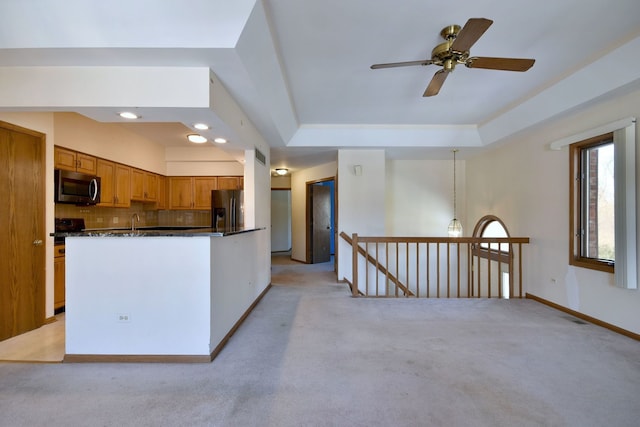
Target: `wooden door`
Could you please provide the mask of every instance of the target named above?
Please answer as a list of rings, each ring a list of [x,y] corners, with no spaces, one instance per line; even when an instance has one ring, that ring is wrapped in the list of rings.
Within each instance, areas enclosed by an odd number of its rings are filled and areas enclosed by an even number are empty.
[[[194,201],[193,208],[200,210],[211,210],[211,191],[217,189],[217,177],[194,177]]]
[[[23,333],[42,326],[45,318],[45,191],[44,176],[45,166],[45,138],[43,134],[0,121],[0,199],[3,205],[0,211],[0,288],[0,341]]]
[[[115,163],[101,159],[98,159],[96,165],[97,175],[101,180],[101,189],[100,202],[97,206],[106,206],[104,207],[114,206],[115,200]]]
[[[330,261],[331,218],[331,194],[330,187],[319,185],[311,185],[311,202],[312,210],[311,225],[312,247],[312,263],[321,263]]]

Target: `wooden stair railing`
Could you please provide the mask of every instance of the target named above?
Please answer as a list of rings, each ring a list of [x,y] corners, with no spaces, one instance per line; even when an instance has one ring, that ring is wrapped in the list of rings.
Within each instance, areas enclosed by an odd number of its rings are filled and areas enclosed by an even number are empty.
[[[415,296],[413,292],[410,290],[402,283],[382,265],[362,248],[363,247],[358,246],[358,252],[366,258],[369,263],[376,266],[379,271],[383,274],[403,292],[405,296]],[[340,235],[346,242],[353,246],[353,242],[352,238],[348,236],[345,232],[341,232]],[[353,291],[353,284],[349,283]],[[364,294],[363,293],[359,291],[360,294]]]
[[[458,237],[375,237],[351,235],[341,232],[339,236],[352,246],[352,277],[349,283],[354,297],[388,297],[505,298],[523,298],[523,244],[529,244],[529,237]]]

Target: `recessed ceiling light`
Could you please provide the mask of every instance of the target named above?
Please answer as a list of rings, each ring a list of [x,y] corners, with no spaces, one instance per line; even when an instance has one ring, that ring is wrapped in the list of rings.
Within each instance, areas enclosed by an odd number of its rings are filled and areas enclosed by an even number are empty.
[[[190,142],[195,143],[203,143],[207,142],[207,138],[206,138],[203,136],[196,134],[189,134],[187,137]]]
[[[126,119],[137,119],[140,117],[134,113],[130,112],[121,112],[120,111],[119,116]]]
[[[195,129],[202,130],[208,130],[209,128],[210,127],[206,124],[202,123],[196,123],[193,125]]]
[[[221,144],[227,143],[227,140],[224,138],[219,137],[214,139],[214,142]]]

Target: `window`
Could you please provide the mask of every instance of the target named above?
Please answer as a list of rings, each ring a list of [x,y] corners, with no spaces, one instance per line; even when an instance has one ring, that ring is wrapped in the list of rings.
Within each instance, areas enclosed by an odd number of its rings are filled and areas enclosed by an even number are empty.
[[[570,146],[570,167],[571,191],[570,198],[571,232],[570,264],[574,265],[613,273],[615,262],[615,220],[614,151],[613,132],[575,143]]]

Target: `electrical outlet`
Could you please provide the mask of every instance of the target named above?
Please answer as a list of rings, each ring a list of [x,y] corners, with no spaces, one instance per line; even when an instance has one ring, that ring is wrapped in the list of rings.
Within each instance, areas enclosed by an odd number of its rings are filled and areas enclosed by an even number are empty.
[[[178,216],[176,220],[178,223],[182,223],[183,222],[183,218],[182,216]]]
[[[131,321],[131,318],[129,314],[118,314],[117,317],[117,321],[121,323],[127,323]]]
[[[119,222],[119,217],[113,217],[113,221],[112,219],[113,224],[118,224]]]
[[[99,217],[97,219],[96,217],[96,222],[99,223],[103,223],[103,218]]]

